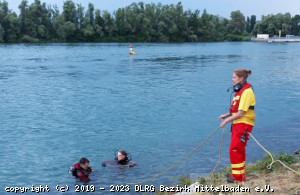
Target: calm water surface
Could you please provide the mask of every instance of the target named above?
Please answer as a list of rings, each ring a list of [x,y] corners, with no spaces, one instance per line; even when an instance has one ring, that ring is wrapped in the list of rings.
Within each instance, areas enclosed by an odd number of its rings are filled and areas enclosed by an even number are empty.
[[[0,45],[0,121],[0,160],[0,193],[7,186],[49,185],[53,194],[55,185],[67,185],[71,187],[69,194],[74,193],[74,184],[81,183],[68,174],[68,168],[84,156],[90,160],[90,166],[97,170],[92,175],[90,184],[109,189],[109,185],[143,180],[158,173],[177,161],[200,143],[219,125],[218,116],[228,111],[231,92],[226,91],[231,85],[232,70],[241,67],[253,70],[253,75],[247,80],[253,84],[257,102],[256,111],[257,118],[253,134],[266,148],[275,153],[281,151],[292,152],[300,148],[299,140],[300,132],[300,44],[225,43],[169,44],[134,44],[135,56],[129,56],[128,44],[84,44]],[[162,184],[175,184],[172,178],[187,174],[193,177],[205,176],[209,174],[217,161],[221,131],[175,169],[147,184]],[[114,152],[118,149],[126,149],[140,165],[130,169],[102,168],[100,162],[114,158]],[[254,162],[262,158],[265,153],[250,139],[247,149],[247,162]],[[220,167],[229,166],[228,148],[230,140],[229,125],[227,125]]]

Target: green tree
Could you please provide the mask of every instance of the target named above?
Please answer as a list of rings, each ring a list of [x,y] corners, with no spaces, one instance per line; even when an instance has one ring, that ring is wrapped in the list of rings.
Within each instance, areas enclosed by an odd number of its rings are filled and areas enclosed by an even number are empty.
[[[39,35],[45,40],[51,40],[52,36],[52,34],[54,34],[53,24],[53,20],[56,16],[57,18],[57,10],[53,10],[51,5],[46,6],[48,5],[46,3],[42,3],[42,22],[41,26],[42,26],[46,27],[44,29],[44,35],[40,34]],[[43,27],[39,27],[40,29],[43,28]],[[39,33],[39,28],[38,31]]]
[[[198,41],[198,35],[200,35],[200,25],[199,18],[200,10],[197,9],[193,12],[190,10],[187,11],[187,17],[189,30],[190,34],[188,40],[191,41]]]
[[[21,4],[19,6],[20,11],[19,18],[20,33],[23,35],[28,34],[27,25],[28,22],[25,20],[28,20],[28,1],[26,0],[22,0]]]
[[[248,32],[251,33],[253,30],[255,26],[256,22],[256,16],[255,15],[251,15],[250,23],[248,28]]]
[[[191,11],[191,10],[184,11],[183,7],[181,3],[166,5],[152,3],[148,4],[141,2],[131,4],[123,8],[118,9],[112,14],[107,11],[102,12],[98,9],[95,9],[93,4],[89,3],[86,12],[80,3],[75,6],[73,0],[68,0],[64,1],[61,15],[56,5],[52,6],[41,2],[41,0],[35,0],[28,6],[28,0],[21,0],[19,7],[20,12],[19,16],[15,13],[9,10],[7,1],[0,1],[0,42],[12,42],[61,41],[122,41],[172,42],[195,41],[217,41],[230,40],[235,41],[248,40],[251,34],[266,33],[271,36],[276,35],[280,32],[282,36],[289,34],[300,35],[300,15],[292,17],[290,13],[262,16],[262,21],[256,21],[256,16],[253,15],[245,20],[244,15],[239,11],[232,11],[230,20],[209,14],[204,10],[200,17],[200,10]]]
[[[101,18],[100,10],[98,9],[96,9],[95,14],[95,31],[96,35],[95,33],[96,40],[99,40],[97,41],[101,40],[101,39],[103,36],[104,35],[103,30],[104,21],[102,17]]]
[[[41,40],[45,40],[50,39],[49,34],[49,32],[53,32],[52,25],[52,12],[53,14],[51,7],[47,8],[46,2],[41,4],[40,0],[35,0],[34,3],[29,6],[29,18],[31,19],[33,28],[32,30],[35,32],[36,32],[36,36],[33,37],[40,39]]]
[[[227,20],[223,18],[219,18],[218,16],[213,16],[213,22],[215,26],[215,34],[213,42],[214,41],[223,41],[225,40],[225,36],[226,30]]]
[[[84,36],[87,41],[92,41],[92,39],[95,34],[94,28],[89,24],[84,30]]]
[[[300,35],[300,15],[296,15],[291,19],[291,23],[292,27],[291,29],[292,33],[290,34],[296,35]]]
[[[231,20],[229,22],[228,27],[227,25],[228,32],[234,35],[241,35],[245,30],[246,25],[245,20],[245,18],[243,14],[238,10],[239,11],[235,11],[231,12]]]
[[[64,17],[64,19],[67,23],[68,21],[74,24],[77,24],[76,12],[76,8],[74,2],[71,0],[66,0],[63,5],[63,13],[62,13]]]
[[[214,41],[215,39],[215,25],[213,21],[213,16],[208,14],[207,13],[205,9],[199,21],[200,26],[199,35],[201,41]]]
[[[155,13],[155,4],[153,3],[149,4],[147,4],[143,7],[145,7],[144,14],[142,31],[143,31],[145,36],[145,40],[143,41],[149,41],[147,42],[155,41],[155,36],[156,32],[154,29],[156,25],[157,27],[157,21]],[[129,25],[127,23],[127,29],[129,29]]]
[[[81,4],[77,4],[76,16],[76,20],[78,24],[77,26],[79,29],[83,29],[84,15],[84,8]]]
[[[58,16],[54,18],[53,23],[53,27],[55,31],[56,35],[55,38],[59,39],[60,40],[64,40],[64,38],[59,35],[58,31],[62,31],[58,29],[63,28],[62,26],[63,26],[65,22],[64,17],[63,15],[58,15]]]
[[[187,12],[185,12],[183,11],[183,7],[181,3],[182,2],[178,2],[174,8],[175,9],[174,12],[175,12],[174,17],[175,22],[177,25],[177,31],[173,36],[173,40],[171,37],[171,41],[178,41],[182,42],[187,40],[189,34],[188,21],[187,16]]]
[[[114,13],[115,17],[116,30],[118,31],[118,35],[126,35],[125,27],[126,25],[125,10],[124,8],[120,8]]]
[[[28,16],[25,24],[27,29],[27,33],[30,37],[34,38],[38,38],[39,37],[38,30],[39,25],[42,25],[42,11],[41,4],[39,0],[35,0],[29,7],[28,12]]]
[[[5,33],[3,28],[0,23],[0,43],[3,43],[4,41],[4,33]]]
[[[59,10],[57,5],[56,4],[52,6],[51,5],[49,9],[51,13],[51,21],[59,15]]]
[[[5,18],[6,22],[5,23],[7,22],[8,26],[6,29],[5,37],[6,41],[7,42],[12,43],[17,41],[18,34],[19,30],[18,25],[18,19],[17,14],[13,12],[13,13],[8,14]]]
[[[114,20],[111,14],[107,11],[103,11],[103,16],[102,16],[104,20],[103,29],[104,36],[106,36],[109,40],[113,36],[114,24]]]
[[[75,24],[69,21],[66,22],[63,15],[60,15],[56,17],[53,22],[54,29],[56,30],[57,38],[61,41],[68,41],[75,32],[76,29]]]
[[[46,37],[46,33],[47,29],[46,28],[44,25],[39,25],[37,30],[39,37],[44,38]]]
[[[46,40],[50,40],[51,38],[50,34],[51,35],[54,31],[52,27],[52,23],[53,17],[55,14],[50,5],[47,7],[46,3],[42,3],[42,5],[40,0],[35,0],[29,7],[27,4],[27,0],[23,0],[19,6],[20,11],[19,20],[19,24],[21,36],[21,41],[24,40],[29,41]]]
[[[95,23],[94,8],[93,4],[89,3],[88,6],[88,10],[86,12],[84,17],[82,18],[81,29],[84,41],[94,41],[95,37],[94,37],[96,33],[94,29]]]
[[[168,42],[170,41],[169,36],[169,34],[175,32],[176,28],[177,27],[173,25],[173,22],[171,18],[170,14],[168,14],[169,5],[165,5],[163,6],[160,4],[158,4],[158,9],[160,9],[158,17],[158,25],[157,30],[158,28],[159,37],[158,41],[161,42]]]
[[[287,14],[282,14],[272,15],[262,16],[262,20],[258,23],[257,24],[255,28],[255,33],[257,33],[262,34],[260,33],[268,34],[271,36],[278,35],[279,33],[279,31],[281,31],[281,35],[284,36],[290,33],[292,25],[292,22],[290,13],[285,13]]]
[[[3,1],[2,3],[0,0],[0,17],[1,15],[0,20],[1,24],[2,23],[4,22],[3,18],[4,20],[4,17],[8,15],[10,11],[8,7],[8,5],[7,1]]]
[[[104,20],[101,15],[101,13],[99,9],[96,9],[95,14],[95,24],[97,24],[102,27],[104,24]]]
[[[72,35],[73,35],[76,29],[75,24],[69,21],[68,21],[64,23],[62,27],[61,25],[58,29],[58,34],[61,39],[65,41],[67,41],[68,38]]]
[[[3,38],[5,41],[6,31],[6,30],[9,26],[7,19],[8,13],[9,15],[8,11],[9,13],[8,7],[8,3],[5,1],[1,2],[3,1],[0,1],[0,25],[2,26],[3,30]]]
[[[11,12],[8,7],[8,3],[5,1],[1,2],[0,0],[0,24],[2,27],[2,41],[10,43],[12,42],[16,42],[17,40],[19,30],[18,25],[18,18],[16,13],[15,12]]]
[[[94,5],[91,3],[89,3],[88,6],[88,10],[86,14],[89,19],[89,24],[93,27],[95,25],[94,21],[95,23],[94,9]]]

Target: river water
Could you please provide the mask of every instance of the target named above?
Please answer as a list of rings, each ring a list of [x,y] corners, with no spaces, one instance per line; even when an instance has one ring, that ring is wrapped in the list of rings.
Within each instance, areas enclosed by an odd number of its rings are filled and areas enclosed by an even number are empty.
[[[282,151],[291,153],[299,148],[300,124],[300,44],[294,43],[286,44],[248,43],[209,43],[159,44],[139,43],[133,45],[136,56],[129,56],[128,44],[107,43],[91,44],[42,44],[38,45],[24,44],[0,45],[0,121],[0,160],[0,192],[4,192],[4,187],[48,185],[54,194],[56,185],[71,187],[67,194],[74,192],[74,184],[81,184],[68,173],[68,168],[82,157],[90,159],[90,166],[96,170],[91,176],[92,181],[88,184],[98,187],[105,187],[107,194],[111,185],[122,184],[144,180],[164,170],[177,161],[199,144],[219,125],[218,116],[227,112],[229,107],[231,92],[227,92],[227,88],[232,86],[231,79],[233,70],[240,67],[251,69],[253,73],[248,80],[254,87],[256,98],[256,123],[252,134],[268,149],[275,154]],[[202,147],[171,171],[147,183],[169,185],[176,183],[176,178],[186,174],[192,177],[207,176],[215,165],[218,158],[218,151],[221,135],[221,131],[215,135]],[[134,161],[139,162],[137,167],[123,169],[107,167],[101,168],[101,161],[114,159],[114,152],[119,149],[124,149],[131,153]],[[254,162],[263,158],[265,152],[250,139],[247,149],[247,162]],[[227,125],[220,168],[229,166],[228,150],[230,141],[229,125]]]

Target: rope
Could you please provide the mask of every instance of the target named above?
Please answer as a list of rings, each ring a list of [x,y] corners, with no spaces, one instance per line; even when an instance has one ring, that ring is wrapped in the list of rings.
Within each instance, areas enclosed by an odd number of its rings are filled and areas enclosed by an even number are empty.
[[[293,193],[300,189],[300,187],[299,187],[295,189],[289,194],[295,194]]]
[[[253,139],[264,151],[268,153],[268,154],[271,158],[272,162],[266,167],[269,169],[271,169],[273,164],[273,163],[278,162],[291,171],[299,175],[300,175],[300,172],[297,171],[289,167],[282,162],[283,161],[278,160],[274,160],[274,159],[271,153],[259,143],[251,133],[248,134],[253,138]]]
[[[185,159],[198,149],[208,141],[221,127],[219,127],[212,132],[214,133],[212,133],[200,144],[187,154],[177,162],[168,168],[161,172],[149,178],[139,182],[133,183],[126,183],[129,185],[136,185],[144,183],[154,179],[162,175],[175,167],[179,164]],[[225,127],[224,129],[223,133],[225,131]]]
[[[220,144],[219,151],[219,156],[217,164],[216,164],[211,173],[211,176],[213,176],[215,170],[218,166],[220,162],[221,158],[221,156],[223,141],[225,132],[225,128],[223,128],[223,131]]]

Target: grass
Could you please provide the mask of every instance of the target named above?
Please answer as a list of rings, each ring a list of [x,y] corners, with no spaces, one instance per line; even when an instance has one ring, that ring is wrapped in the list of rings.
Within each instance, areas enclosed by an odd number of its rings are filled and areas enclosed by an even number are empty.
[[[273,194],[300,194],[300,175],[294,173],[281,165],[280,163],[276,162],[272,165],[271,169],[267,169],[267,167],[272,161],[270,155],[265,155],[261,161],[258,161],[254,164],[247,164],[245,169],[247,177],[247,181],[242,183],[227,184],[226,179],[227,179],[225,175],[231,173],[231,168],[229,167],[222,169],[220,173],[216,173],[207,178],[203,177],[196,179],[192,179],[187,175],[178,177],[178,186],[189,186],[196,182],[200,183],[198,185],[220,187],[225,185],[229,187],[248,187],[250,190],[250,192],[242,193],[244,192],[237,193],[227,192],[224,194],[254,194],[259,193],[255,190],[264,189],[263,193],[260,192],[260,194],[269,194],[265,192],[268,188],[275,190]],[[299,172],[300,172],[300,154],[298,157],[288,154],[282,152],[273,156],[274,160],[280,160],[291,168]],[[196,195],[203,194],[223,194],[225,193],[217,192],[211,193],[205,192],[201,192],[199,193],[195,193]],[[162,195],[168,195],[176,193],[166,193],[158,192],[155,194]]]

